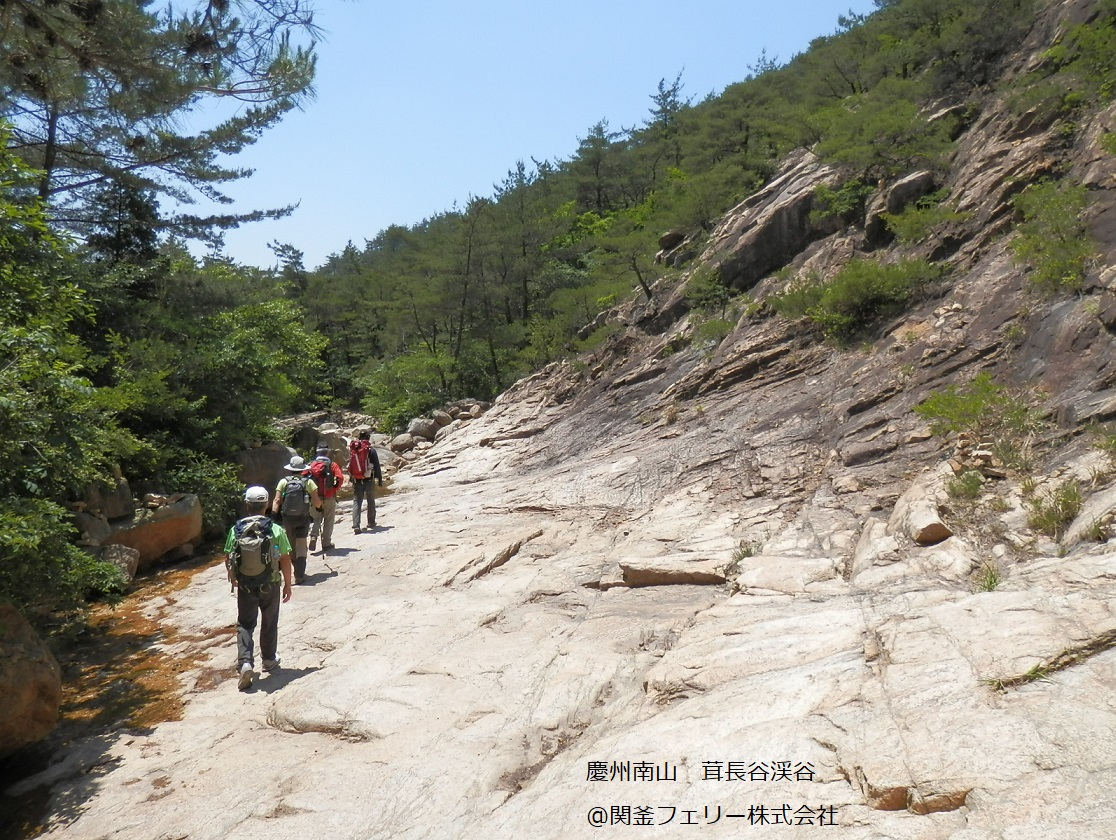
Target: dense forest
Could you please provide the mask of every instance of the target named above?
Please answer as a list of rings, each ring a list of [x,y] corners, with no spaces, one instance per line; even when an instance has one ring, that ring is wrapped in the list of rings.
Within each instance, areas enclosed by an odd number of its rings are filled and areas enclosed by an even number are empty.
[[[691,273],[685,263],[656,261],[660,237],[671,231],[688,238],[695,253],[721,214],[766,183],[787,151],[806,146],[844,173],[841,186],[816,195],[817,212],[839,225],[857,220],[874,185],[919,170],[947,171],[954,140],[1044,3],[1039,0],[876,0],[876,13],[839,17],[836,30],[782,66],[760,55],[748,78],[696,103],[686,95],[684,78],[663,79],[650,97],[647,119],[639,126],[590,125],[567,160],[514,162],[492,193],[410,227],[392,226],[309,270],[296,243],[274,245],[279,266],[272,270],[241,266],[220,255],[221,230],[290,211],[288,207],[206,217],[166,209],[222,198],[221,186],[248,174],[223,163],[312,95],[315,59],[314,11],[304,0],[195,0],[158,15],[129,0],[11,0],[0,7],[0,118],[3,122],[0,193],[0,452],[8,466],[0,499],[0,596],[39,616],[77,604],[91,592],[118,588],[115,572],[74,547],[66,503],[118,465],[132,480],[160,490],[198,492],[213,526],[226,522],[238,489],[229,457],[248,438],[268,435],[271,420],[295,408],[358,408],[376,416],[384,432],[457,397],[490,398],[533,369],[608,340],[615,327],[598,325],[597,314],[634,294],[650,300],[685,281],[688,301],[712,334],[756,302],[724,283],[716,270]],[[1063,121],[1068,138],[1080,113],[1112,98],[1116,51],[1116,1],[1100,0],[1094,17],[1074,28],[1009,93],[1016,108]],[[834,294],[882,301],[855,288],[896,281],[864,270],[838,288],[816,282],[770,302],[770,313],[813,315],[823,326],[818,339],[838,338],[858,320],[833,321]],[[182,116],[208,102],[244,102],[233,117],[196,133],[181,133]],[[893,227],[896,236],[950,219],[949,196],[939,195]],[[206,259],[193,256],[187,242],[199,239],[215,245]],[[1034,218],[1056,197],[1033,196]],[[1073,281],[1072,264],[1054,275],[1054,284]]]

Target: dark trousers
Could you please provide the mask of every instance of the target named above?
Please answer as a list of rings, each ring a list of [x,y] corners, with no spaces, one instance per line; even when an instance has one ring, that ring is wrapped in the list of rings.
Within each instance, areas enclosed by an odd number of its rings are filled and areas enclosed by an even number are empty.
[[[352,521],[354,529],[359,528],[361,518],[362,502],[367,499],[367,520],[369,529],[374,528],[376,521],[376,513],[374,493],[375,481],[372,477],[367,479],[358,479],[353,481],[354,492],[352,512]]]
[[[260,626],[260,651],[263,660],[276,660],[278,623],[281,599],[281,586],[277,584],[270,584],[255,588],[241,586],[237,588],[237,604],[238,608],[237,637],[238,668],[245,663],[253,666],[253,635],[257,621],[257,614],[263,617]]]

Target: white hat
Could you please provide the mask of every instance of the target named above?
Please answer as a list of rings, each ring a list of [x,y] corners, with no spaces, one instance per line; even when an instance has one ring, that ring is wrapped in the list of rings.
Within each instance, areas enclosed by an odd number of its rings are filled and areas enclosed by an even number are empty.
[[[304,459],[300,456],[296,455],[291,458],[290,463],[285,466],[285,469],[292,472],[304,472],[307,468]]]
[[[244,495],[244,501],[250,503],[264,503],[268,501],[269,495],[265,487],[256,485],[248,487]]]

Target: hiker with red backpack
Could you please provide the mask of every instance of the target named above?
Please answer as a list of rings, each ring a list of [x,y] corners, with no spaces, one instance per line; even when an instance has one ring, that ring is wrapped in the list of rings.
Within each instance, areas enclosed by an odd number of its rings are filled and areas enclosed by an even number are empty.
[[[372,531],[376,526],[376,513],[374,493],[374,481],[383,486],[382,474],[378,456],[375,447],[370,443],[370,431],[361,431],[357,439],[350,442],[349,474],[353,484],[354,491],[352,521],[355,535],[362,533],[360,524],[362,507],[362,502],[367,498],[367,528]]]
[[[281,516],[282,525],[294,550],[294,570],[295,584],[304,584],[307,560],[307,537],[312,520],[312,510],[321,510],[322,504],[316,484],[310,476],[310,471],[303,458],[295,454],[285,469],[292,474],[279,481],[272,504],[272,512]]]
[[[321,535],[323,552],[335,548],[332,539],[337,504],[336,493],[344,482],[344,475],[341,469],[329,456],[329,445],[321,442],[316,448],[316,456],[310,466],[310,476],[316,484],[322,501],[322,508],[312,512],[312,524],[309,536],[309,551],[315,551],[319,534]]]

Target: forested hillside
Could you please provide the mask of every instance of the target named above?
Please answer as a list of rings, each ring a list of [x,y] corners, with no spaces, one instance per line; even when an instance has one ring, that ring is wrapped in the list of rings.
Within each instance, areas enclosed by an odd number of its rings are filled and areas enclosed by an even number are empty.
[[[947,172],[954,141],[994,85],[1000,63],[1046,6],[1037,0],[878,0],[876,14],[839,19],[839,29],[781,67],[760,56],[749,78],[698,103],[688,97],[682,76],[660,82],[641,126],[590,125],[567,160],[514,162],[490,196],[462,197],[463,206],[410,227],[392,227],[308,270],[295,243],[277,246],[278,271],[190,255],[188,237],[219,243],[222,228],[289,211],[285,207],[207,218],[172,210],[200,197],[221,199],[220,186],[247,174],[223,163],[313,93],[313,10],[300,0],[197,0],[164,17],[124,0],[59,3],[14,0],[0,8],[0,116],[6,121],[0,193],[0,335],[5,359],[0,374],[0,451],[7,465],[0,502],[0,596],[40,614],[114,587],[113,573],[73,547],[65,502],[117,463],[140,486],[201,493],[214,525],[226,519],[236,480],[226,458],[247,438],[265,433],[271,419],[293,409],[359,407],[379,417],[384,431],[454,397],[490,398],[523,375],[563,356],[601,344],[618,328],[597,315],[634,294],[654,303],[686,281],[686,306],[703,312],[702,331],[715,338],[745,309],[805,317],[817,327],[817,340],[849,341],[871,326],[876,315],[934,276],[928,263],[890,273],[864,269],[835,286],[808,277],[777,300],[752,301],[748,283],[720,266],[690,274],[688,264],[724,212],[765,185],[786,152],[805,145],[842,172],[840,184],[817,192],[812,223],[821,232],[862,220],[869,191],[917,170]],[[1061,123],[1070,142],[1080,113],[1112,98],[1116,3],[1103,0],[1010,92],[1018,112]],[[1057,167],[1048,186],[1019,204],[1019,221],[1034,225],[1032,260],[1055,291],[1078,284],[1089,252],[1072,226],[1084,196],[1070,185],[1057,186]],[[947,195],[936,195],[892,222],[888,236],[913,239],[958,220]],[[239,115],[191,134],[181,132],[182,117],[209,101],[247,101]],[[1053,217],[1072,222],[1061,240],[1042,225]],[[660,259],[660,237],[678,234]]]

